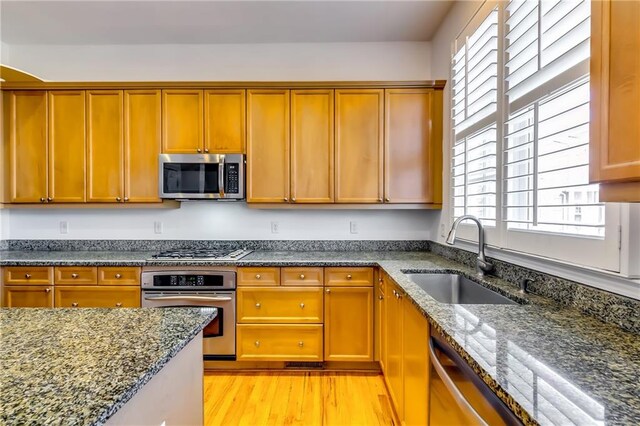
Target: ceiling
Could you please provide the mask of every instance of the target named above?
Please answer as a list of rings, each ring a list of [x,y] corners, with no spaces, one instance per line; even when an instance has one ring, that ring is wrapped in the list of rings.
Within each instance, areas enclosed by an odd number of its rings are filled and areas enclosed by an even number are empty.
[[[121,44],[207,44],[230,43],[372,42],[429,41],[453,2],[451,0],[415,1],[390,0],[384,1],[269,1],[190,1],[24,1],[0,0],[0,40],[10,45],[30,44],[47,45],[79,44],[92,45]]]

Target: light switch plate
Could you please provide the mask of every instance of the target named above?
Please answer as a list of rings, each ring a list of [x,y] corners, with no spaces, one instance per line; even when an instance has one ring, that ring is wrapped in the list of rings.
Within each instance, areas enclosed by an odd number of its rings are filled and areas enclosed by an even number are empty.
[[[355,221],[350,221],[350,233],[353,234],[358,234],[359,230],[358,223]]]
[[[159,221],[155,221],[154,224],[154,233],[157,234],[162,234],[163,232],[163,223]]]
[[[59,224],[59,230],[60,234],[68,234],[69,228],[69,226],[68,221],[60,221]]]
[[[279,234],[280,228],[279,222],[273,221],[271,223],[271,233],[274,234]]]

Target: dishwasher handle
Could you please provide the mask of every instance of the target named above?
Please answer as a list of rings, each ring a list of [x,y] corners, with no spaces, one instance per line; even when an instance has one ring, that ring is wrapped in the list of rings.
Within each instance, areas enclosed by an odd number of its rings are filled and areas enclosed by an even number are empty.
[[[431,362],[435,370],[447,389],[458,405],[467,415],[473,419],[476,424],[484,426],[489,426],[486,422],[468,401],[449,376],[440,362],[434,348],[434,340],[432,337],[429,341],[429,350]]]

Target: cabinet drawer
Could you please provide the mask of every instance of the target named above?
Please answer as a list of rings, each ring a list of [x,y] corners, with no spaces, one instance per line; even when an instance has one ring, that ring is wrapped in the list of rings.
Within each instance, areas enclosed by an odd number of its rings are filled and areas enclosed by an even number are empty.
[[[240,324],[237,328],[237,360],[285,361],[305,361],[318,362],[323,360],[323,326],[319,324],[315,325],[250,325]]]
[[[30,267],[4,267],[4,284],[7,285],[17,284],[22,285],[29,284],[42,285],[53,284],[53,267]]]
[[[238,323],[323,323],[323,287],[312,288],[308,287],[288,287],[260,288],[244,287],[237,290]]]
[[[97,267],[79,267],[73,266],[71,267],[55,267],[55,284],[72,285],[97,285]]]
[[[38,308],[40,307],[53,308],[53,286],[47,286],[22,285],[24,286],[4,286],[3,291],[3,307],[27,307]]]
[[[281,269],[282,279],[282,286],[323,286],[323,267],[286,267]]]
[[[139,267],[98,267],[98,285],[140,285],[140,276],[141,272]]]
[[[241,268],[238,268],[237,285],[240,286],[275,286],[280,285],[280,268],[274,267],[245,267]]]
[[[140,307],[140,288],[135,286],[126,287],[122,286],[117,286],[113,287],[107,286],[55,286],[55,307],[99,307],[103,308],[112,307]]]
[[[373,268],[365,267],[358,268],[348,267],[332,267],[328,268],[325,268],[325,286],[373,286]]]

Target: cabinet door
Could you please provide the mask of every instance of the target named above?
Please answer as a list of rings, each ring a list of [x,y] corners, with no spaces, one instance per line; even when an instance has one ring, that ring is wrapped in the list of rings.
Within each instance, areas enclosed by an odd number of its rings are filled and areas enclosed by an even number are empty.
[[[398,416],[402,420],[404,416],[403,410],[404,406],[403,401],[403,382],[402,359],[403,326],[402,321],[402,313],[399,288],[394,284],[390,283],[387,288],[386,301],[387,299],[386,326],[385,330],[387,349],[387,358],[385,374],[385,378],[389,392]]]
[[[77,307],[84,308],[88,307],[97,308],[122,307],[140,307],[140,286],[117,286],[113,287],[105,286],[55,286],[55,307]]]
[[[53,292],[51,286],[4,286],[3,290],[2,307],[14,307],[27,308],[25,307],[35,308],[42,307],[49,308],[53,307]]]
[[[237,361],[295,361],[322,362],[322,324],[238,324],[237,329]]]
[[[373,361],[373,287],[327,287],[325,291],[324,308],[324,340],[325,344],[324,351],[324,360],[329,361]]]
[[[87,96],[87,202],[123,202],[123,196],[123,111],[123,92],[118,90],[89,90]]]
[[[388,292],[384,275],[380,272],[381,275],[378,287],[378,298],[376,302],[378,303],[378,316],[376,320],[379,325],[377,339],[379,347],[380,365],[384,375],[386,371],[387,357],[387,339],[386,330],[388,326],[387,323],[387,305],[389,300],[387,291]]]
[[[428,411],[429,397],[429,355],[428,351],[429,343],[429,326],[426,319],[408,299],[403,298],[401,303],[403,312],[403,367],[404,391],[404,424],[409,426],[414,425],[426,425],[429,421]]]
[[[49,91],[49,125],[48,176],[49,196],[53,202],[85,202],[85,160],[86,156],[85,131],[85,91]]]
[[[298,203],[332,203],[334,199],[334,95],[333,90],[293,90],[291,96],[291,201]]]
[[[440,130],[442,119],[442,92],[431,89],[387,89],[385,93],[385,168],[385,202],[396,203],[441,203],[442,181],[442,139]]]
[[[640,181],[640,91],[640,1],[593,1],[592,6],[591,72],[590,79],[591,88],[590,177],[592,182]]]
[[[245,112],[245,90],[209,90],[204,92],[205,136],[204,146],[205,152],[216,153],[245,153],[245,147],[246,121]]]
[[[335,90],[336,141],[336,202],[351,203],[375,203],[382,202],[383,184],[383,106],[384,91],[375,89],[364,89],[360,90]]]
[[[124,200],[130,202],[144,203],[160,202],[159,194],[159,174],[158,167],[161,142],[161,90],[130,90],[124,92]]]
[[[162,152],[167,154],[178,153],[197,153],[202,152],[203,146],[203,90],[179,90],[162,90],[163,99],[162,104],[163,115],[162,120],[163,125],[162,144]]]
[[[266,202],[270,203],[289,202],[289,133],[290,117],[289,90],[249,90],[247,96],[248,108],[247,181],[247,202]]]
[[[13,203],[28,203],[45,202],[47,197],[47,101],[46,92],[42,91],[32,92],[9,92],[4,94],[8,97],[9,120],[8,118],[9,146],[10,189],[9,201]]]

